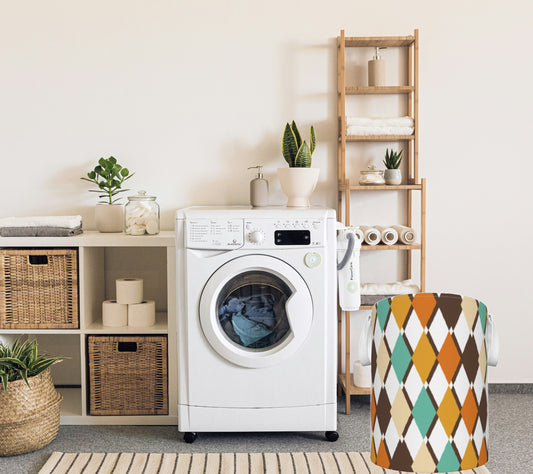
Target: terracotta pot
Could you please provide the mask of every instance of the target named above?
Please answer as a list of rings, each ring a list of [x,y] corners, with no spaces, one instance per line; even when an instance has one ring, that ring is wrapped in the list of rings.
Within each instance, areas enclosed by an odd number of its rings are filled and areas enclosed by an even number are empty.
[[[316,186],[318,179],[320,170],[316,168],[307,168],[292,167],[288,168],[278,168],[277,172],[281,185],[283,191],[288,197],[287,207],[309,207],[309,198]]]
[[[95,215],[96,229],[100,232],[104,233],[117,232],[122,232],[124,227],[124,206],[121,204],[97,204],[95,208]]]

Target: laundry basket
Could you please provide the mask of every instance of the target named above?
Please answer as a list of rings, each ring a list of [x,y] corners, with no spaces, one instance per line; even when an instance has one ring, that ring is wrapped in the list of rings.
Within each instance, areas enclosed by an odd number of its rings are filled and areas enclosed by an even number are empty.
[[[371,348],[372,389],[371,396],[371,460],[381,467],[410,472],[445,472],[472,469],[487,463],[487,419],[488,411],[487,364],[496,365],[498,348],[492,320],[484,304],[473,298],[450,294],[401,295],[379,301],[373,307],[367,330],[363,333],[361,359],[365,355],[368,363],[367,347]]]

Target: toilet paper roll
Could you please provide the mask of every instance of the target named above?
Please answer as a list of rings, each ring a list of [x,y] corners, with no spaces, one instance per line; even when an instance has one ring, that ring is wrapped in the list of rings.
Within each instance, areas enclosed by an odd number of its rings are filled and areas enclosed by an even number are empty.
[[[155,325],[155,301],[151,300],[146,300],[139,303],[131,304],[128,305],[128,326],[133,327],[147,327]]]
[[[391,227],[393,227],[398,233],[400,243],[401,242],[404,244],[414,244],[416,240],[416,233],[413,228],[401,225],[395,225]]]
[[[116,299],[119,304],[132,304],[139,303],[143,301],[143,279],[137,278],[121,278],[116,280]]]
[[[363,232],[360,227],[355,227],[354,230],[354,232],[359,241],[362,242],[364,241],[364,236]]]
[[[120,327],[127,326],[128,322],[128,305],[123,304],[119,304],[116,300],[105,300],[102,304],[102,322],[103,326],[114,327]]]
[[[360,226],[360,228],[363,233],[364,242],[365,242],[369,245],[376,245],[380,242],[381,236],[379,230],[372,226]]]
[[[381,236],[381,240],[384,244],[388,245],[392,245],[396,243],[398,241],[399,235],[398,237],[398,233],[393,227],[379,226],[375,226],[380,232]]]
[[[356,360],[353,365],[353,380],[354,384],[358,387],[366,388],[371,387],[371,366],[362,366],[360,361]]]

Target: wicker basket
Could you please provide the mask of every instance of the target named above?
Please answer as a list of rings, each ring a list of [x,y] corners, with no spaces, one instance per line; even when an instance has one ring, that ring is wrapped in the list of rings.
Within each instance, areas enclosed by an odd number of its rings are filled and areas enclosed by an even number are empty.
[[[45,329],[78,328],[78,282],[77,249],[0,249],[0,329],[27,329],[32,328]]]
[[[9,382],[7,392],[0,388],[0,456],[10,456],[34,451],[47,445],[57,436],[60,419],[60,404],[63,397],[55,390],[50,373],[50,369],[46,369],[44,372],[28,379],[29,388],[23,380]]]
[[[52,442],[56,437],[58,433],[60,422],[60,405],[63,397],[57,393],[56,399],[47,405],[41,408],[39,412],[18,421],[0,424],[0,456],[12,456],[31,452],[42,448]]]
[[[89,383],[89,411],[91,415],[168,415],[168,381],[167,358],[167,336],[88,336]]]

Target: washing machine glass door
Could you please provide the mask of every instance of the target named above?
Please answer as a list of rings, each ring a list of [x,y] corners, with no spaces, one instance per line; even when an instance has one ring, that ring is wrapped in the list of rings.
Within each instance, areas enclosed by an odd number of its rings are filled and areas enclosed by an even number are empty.
[[[260,368],[277,364],[294,354],[306,339],[311,329],[313,317],[313,303],[308,287],[299,273],[292,267],[278,258],[261,255],[248,255],[231,260],[219,268],[207,282],[200,299],[200,320],[203,331],[212,348],[221,356],[232,363],[249,368]]]

